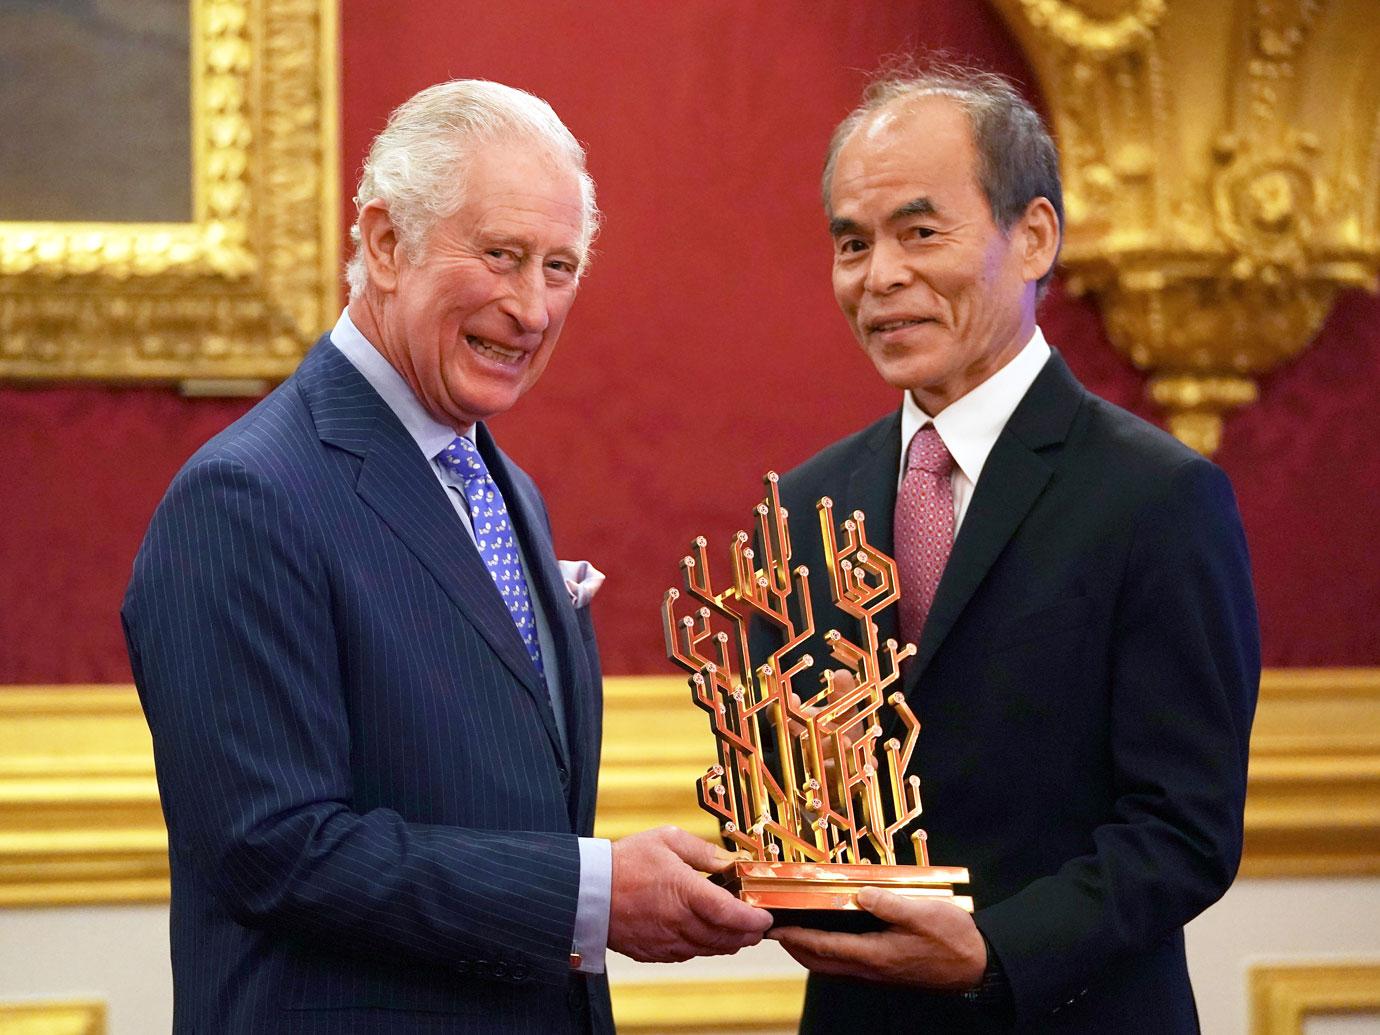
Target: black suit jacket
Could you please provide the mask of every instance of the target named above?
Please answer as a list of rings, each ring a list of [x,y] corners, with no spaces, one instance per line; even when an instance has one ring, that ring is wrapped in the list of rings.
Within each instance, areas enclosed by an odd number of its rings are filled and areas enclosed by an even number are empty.
[[[575,612],[560,577],[542,501],[532,481],[479,428],[478,444],[506,500],[530,565],[529,580],[549,619],[567,712],[569,754],[561,748],[549,696],[486,569],[432,470],[392,411],[344,356],[324,338],[289,380],[196,454],[172,482],[138,556],[122,612],[136,681],[149,723],[170,839],[175,1030],[179,1033],[577,1032],[612,1029],[605,981],[571,974],[569,962],[579,885],[578,836],[592,832],[601,722],[599,666],[588,611]]]
[[[1226,891],[1240,857],[1248,742],[1259,678],[1258,629],[1245,542],[1231,488],[1219,468],[1152,426],[1082,389],[1057,353],[1048,361],[998,439],[976,486],[904,686],[922,727],[916,754],[932,863],[970,867],[977,920],[1009,976],[1020,1032],[1178,1033],[1198,1030],[1183,948],[1183,925]],[[780,481],[798,562],[809,566],[815,606],[830,599],[814,503],[831,495],[839,518],[862,509],[871,542],[890,554],[900,445],[899,413],[827,448]],[[803,1023],[804,1031],[886,1030],[955,1033],[1005,1030],[955,997],[842,980],[811,978]],[[850,630],[848,618],[824,606],[817,628]],[[802,647],[819,659],[829,655],[818,639]]]

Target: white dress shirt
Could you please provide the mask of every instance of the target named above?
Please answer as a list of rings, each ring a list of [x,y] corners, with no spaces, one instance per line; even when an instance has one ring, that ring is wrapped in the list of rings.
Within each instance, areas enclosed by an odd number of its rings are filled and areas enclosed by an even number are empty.
[[[932,424],[955,461],[955,467],[951,475],[955,514],[955,538],[965,515],[980,474],[997,439],[1016,408],[1051,355],[1051,350],[1038,325],[1030,340],[1015,357],[985,381],[943,409],[936,417],[932,418],[921,409],[909,391],[904,394],[901,425],[901,456],[897,482],[898,490],[906,472],[907,454],[911,439],[920,429]]]
[[[453,428],[434,419],[424,408],[406,381],[353,323],[346,309],[329,335],[332,343],[370,383],[397,417],[419,448],[447,495],[472,543],[475,539],[462,477],[436,458],[457,436]],[[605,839],[583,837],[579,838],[580,880],[572,951],[582,958],[578,970],[598,974],[604,971],[611,897],[611,843]],[[532,569],[519,538],[519,557],[527,583],[542,656],[554,660],[546,665],[544,674],[559,736],[569,753],[564,698],[558,685],[560,666],[554,663],[556,651],[550,625],[529,573]],[[465,434],[472,441],[476,440],[473,425]]]

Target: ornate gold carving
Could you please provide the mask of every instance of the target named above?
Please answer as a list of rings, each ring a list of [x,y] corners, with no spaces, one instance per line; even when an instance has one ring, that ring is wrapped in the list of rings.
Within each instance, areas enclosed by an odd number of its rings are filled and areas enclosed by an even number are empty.
[[[1288,277],[1306,274],[1308,260],[1306,245],[1326,211],[1325,200],[1318,195],[1326,184],[1312,173],[1311,165],[1321,149],[1314,134],[1288,131],[1283,146],[1252,154],[1233,134],[1219,138],[1213,153],[1219,166],[1212,175],[1212,189],[1217,229],[1240,253],[1232,272],[1238,279],[1247,280],[1258,275],[1265,283],[1278,284]]]
[[[1034,25],[1066,45],[1102,59],[1122,53],[1140,44],[1152,34],[1165,14],[1168,0],[1043,0],[1019,0],[1024,16]]]
[[[338,299],[336,148],[335,0],[192,0],[193,222],[184,224],[0,222],[0,377],[24,379],[280,379],[292,370],[307,346],[333,317]]]
[[[1321,1014],[1380,1014],[1380,962],[1328,961],[1308,964],[1291,963],[1253,966],[1250,971],[1251,1035],[1303,1035],[1307,1018]]]
[[[81,1000],[65,1002],[30,1002],[0,1003],[0,1035],[106,1035],[106,1008],[103,1002]]]
[[[1067,224],[1063,262],[1070,290],[1097,298],[1113,343],[1151,376],[1147,392],[1167,412],[1171,431],[1206,454],[1218,448],[1224,412],[1256,400],[1255,378],[1306,349],[1341,290],[1374,286],[1380,260],[1380,36],[1373,29],[1373,6],[1364,0],[1232,0],[1221,4],[1112,0],[994,0],[1021,41],[1042,84],[1062,150]]]

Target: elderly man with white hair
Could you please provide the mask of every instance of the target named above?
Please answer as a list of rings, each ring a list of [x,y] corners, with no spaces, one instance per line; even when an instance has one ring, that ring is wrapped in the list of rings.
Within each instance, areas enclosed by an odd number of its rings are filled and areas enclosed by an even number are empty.
[[[599,1032],[613,1030],[602,960],[607,947],[654,962],[731,952],[758,941],[771,919],[698,876],[727,864],[728,853],[671,827],[608,842],[591,837],[601,728],[600,669],[587,602],[601,577],[588,566],[557,562],[543,501],[531,479],[500,451],[482,422],[511,408],[543,372],[577,294],[599,218],[581,147],[544,101],[494,82],[454,81],[426,89],[400,107],[372,146],[360,181],[349,307],[288,381],[198,452],[172,482],[139,553],[122,613],[134,674],[151,730],[170,839],[175,1032]]]

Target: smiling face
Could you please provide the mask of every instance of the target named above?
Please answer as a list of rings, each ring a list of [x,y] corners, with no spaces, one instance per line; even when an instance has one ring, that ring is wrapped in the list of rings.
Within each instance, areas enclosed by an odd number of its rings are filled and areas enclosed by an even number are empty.
[[[476,422],[504,413],[536,382],[547,365],[579,287],[578,273],[584,256],[584,208],[577,174],[569,165],[524,142],[495,141],[475,156],[466,170],[464,200],[458,211],[437,223],[427,238],[424,257],[415,264],[399,244],[383,204],[372,201],[361,214],[361,236],[369,271],[369,287],[350,311],[357,325],[406,380],[429,414],[463,433]]]
[[[979,183],[979,160],[967,115],[951,97],[929,96],[896,101],[866,119],[840,148],[830,186],[830,227],[834,242],[833,280],[835,296],[861,345],[889,385],[911,391],[919,405],[932,416],[977,386],[1015,357],[1033,333],[1037,280],[1053,261],[1057,226],[1049,202],[1037,198],[1007,233],[997,227]]]

